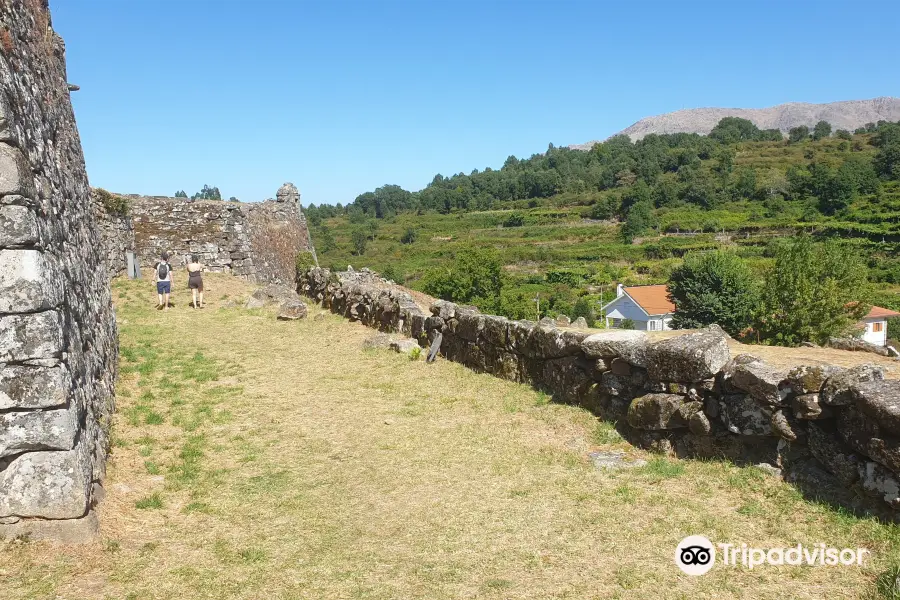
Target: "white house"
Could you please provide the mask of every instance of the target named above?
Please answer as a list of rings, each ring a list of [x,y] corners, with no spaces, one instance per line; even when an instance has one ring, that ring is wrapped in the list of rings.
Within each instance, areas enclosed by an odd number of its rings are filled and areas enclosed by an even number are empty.
[[[863,319],[860,324],[865,326],[865,330],[862,335],[862,339],[867,342],[880,346],[887,346],[887,319],[891,317],[900,317],[900,313],[889,309],[873,306],[868,314]]]
[[[630,319],[634,324],[633,329],[653,331],[671,330],[670,324],[676,307],[668,298],[668,290],[666,285],[626,286],[619,284],[617,288],[617,297],[611,302],[601,308],[606,313],[606,327],[619,327],[623,320]]]

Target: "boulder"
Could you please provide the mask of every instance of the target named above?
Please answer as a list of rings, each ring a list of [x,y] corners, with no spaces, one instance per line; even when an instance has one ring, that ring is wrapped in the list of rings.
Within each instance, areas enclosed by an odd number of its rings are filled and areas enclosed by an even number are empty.
[[[308,309],[306,304],[299,300],[294,299],[283,302],[280,307],[277,316],[277,320],[298,320],[306,317],[308,313]]]
[[[410,355],[417,350],[421,353],[421,348],[415,340],[409,339],[401,339],[397,340],[391,341],[389,345],[390,349],[398,353]]]
[[[835,475],[844,485],[851,485],[859,479],[859,467],[864,461],[861,457],[846,449],[834,435],[814,424],[810,423],[807,430],[808,434],[808,444],[812,455],[824,465],[828,471]]]
[[[82,517],[87,513],[92,471],[88,445],[83,441],[76,448],[65,451],[45,451],[27,452],[14,458],[0,474],[0,516],[37,517],[48,519],[66,519]]]
[[[786,381],[795,394],[801,395],[808,394],[819,394],[828,378],[843,370],[842,368],[830,365],[805,365],[793,368],[787,373]]]
[[[776,410],[772,415],[772,419],[771,421],[773,433],[777,436],[787,441],[792,442],[797,440],[798,436],[798,432],[792,426],[784,412],[780,410]]]
[[[740,435],[749,435],[766,436],[772,434],[772,409],[760,404],[748,394],[734,394],[723,396],[719,401],[719,415],[724,425],[733,433]]]
[[[48,408],[65,405],[71,383],[71,377],[66,367],[60,364],[52,367],[13,365],[0,368],[0,410],[15,408],[20,409]]]
[[[255,290],[245,305],[246,308],[260,308],[272,304],[281,304],[289,300],[299,300],[300,298],[296,291],[287,286],[276,284],[268,284],[265,287]]]
[[[574,328],[581,329],[588,329],[588,325],[586,319],[580,316],[570,325]]]
[[[48,310],[43,312],[0,316],[0,362],[15,361],[19,362],[34,359],[58,358],[62,352],[62,330],[60,314],[54,310]]]
[[[864,414],[872,418],[885,431],[894,435],[900,435],[900,380],[883,380],[858,383],[852,386],[851,391],[856,407]]]
[[[696,435],[707,435],[711,433],[712,427],[708,417],[701,411],[693,414],[688,421],[688,425],[691,432]]]
[[[569,316],[564,315],[558,315],[555,322],[558,327],[570,327],[571,323]]]
[[[647,350],[646,366],[650,378],[657,381],[698,382],[714,376],[729,362],[730,356],[726,336],[720,332],[713,330],[687,334],[661,341],[651,345]]]
[[[646,367],[646,355],[649,339],[645,331],[612,329],[588,336],[581,342],[581,350],[590,358],[620,358],[633,365]]]
[[[896,473],[900,473],[900,439],[885,433],[875,420],[853,408],[842,410],[837,421],[837,428],[841,438],[853,449],[870,457]]]
[[[829,418],[833,415],[833,411],[830,407],[823,405],[820,401],[820,397],[819,393],[807,393],[793,397],[791,402],[794,414],[798,419],[811,420],[815,420]]]
[[[828,347],[841,350],[852,351],[858,351],[867,352],[883,356],[890,356],[890,352],[886,347],[873,344],[857,338],[830,338],[827,343]]]
[[[78,427],[77,411],[73,405],[68,408],[22,412],[17,411],[0,414],[0,458],[34,450],[69,450],[73,448]]]
[[[363,342],[363,349],[388,349],[393,339],[389,334],[383,333],[378,333]]]
[[[627,417],[629,425],[635,428],[645,430],[667,430],[687,427],[687,423],[679,411],[684,401],[682,396],[671,394],[649,394],[635,399],[630,404]]]
[[[879,464],[871,461],[867,461],[859,466],[860,483],[865,490],[871,494],[882,498],[892,509],[900,509],[900,482],[894,474]]]
[[[771,406],[780,405],[788,395],[789,390],[783,383],[786,377],[785,373],[770,366],[761,361],[753,361],[736,365],[732,374],[731,385],[735,388],[748,393],[757,400]]]
[[[880,381],[884,379],[884,369],[876,365],[864,364],[848,369],[843,369],[837,372],[827,379],[821,391],[821,398],[823,403],[829,405],[848,405],[852,403],[853,397],[850,388],[855,384],[867,382]]]

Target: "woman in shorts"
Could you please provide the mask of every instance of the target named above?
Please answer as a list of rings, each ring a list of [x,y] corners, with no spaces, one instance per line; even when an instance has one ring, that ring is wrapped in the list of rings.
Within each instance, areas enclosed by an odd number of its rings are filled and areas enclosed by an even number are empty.
[[[199,263],[199,258],[197,254],[191,254],[191,262],[187,265],[188,275],[188,286],[191,290],[193,299],[192,304],[192,308],[203,308],[203,294],[204,288],[201,274],[204,266]],[[198,293],[199,295],[199,305],[198,302]]]

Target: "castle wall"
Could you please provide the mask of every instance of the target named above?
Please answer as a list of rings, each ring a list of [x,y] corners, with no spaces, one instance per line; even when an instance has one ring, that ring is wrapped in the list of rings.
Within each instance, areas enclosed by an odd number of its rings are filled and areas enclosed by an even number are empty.
[[[91,504],[99,495],[109,443],[109,421],[114,408],[114,386],[118,346],[105,260],[101,257],[100,232],[93,216],[89,188],[80,141],[69,96],[62,39],[52,30],[45,1],[0,0],[0,271],[0,537],[20,535],[65,537],[73,532],[91,533]]]
[[[196,254],[211,271],[229,273],[252,281],[282,283],[292,283],[295,277],[295,259],[300,251],[312,249],[306,221],[298,202],[271,200],[259,203],[247,203],[153,197],[133,197],[131,212],[134,225],[134,245],[140,264],[146,268],[153,267],[164,250],[170,254],[170,261],[176,268],[190,261],[191,254]]]
[[[725,333],[716,327],[652,343],[644,331],[614,330],[593,333],[483,314],[474,309],[443,301],[432,303],[429,314],[420,309],[408,292],[366,271],[334,273],[313,267],[298,279],[298,290],[334,312],[382,330],[402,332],[426,347],[440,334],[440,354],[477,371],[528,384],[550,393],[555,401],[583,406],[615,425],[626,440],[640,447],[684,457],[725,458],[744,464],[765,463],[780,470],[787,479],[818,496],[830,490],[858,490],[900,511],[900,380],[885,380],[882,367],[863,365],[849,369],[825,365],[799,365],[790,369],[778,369],[748,354],[731,357]]]
[[[94,215],[100,232],[101,257],[105,262],[109,278],[125,274],[127,267],[126,252],[135,252],[135,236],[133,220],[129,210],[122,212],[108,210],[98,196],[97,190],[92,190],[91,197]]]

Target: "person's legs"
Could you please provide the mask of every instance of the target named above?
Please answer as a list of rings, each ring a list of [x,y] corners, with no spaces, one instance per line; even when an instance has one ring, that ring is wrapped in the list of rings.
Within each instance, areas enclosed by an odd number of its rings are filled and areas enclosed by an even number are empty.
[[[170,292],[169,294],[168,292],[164,294],[165,303],[164,307],[164,311],[169,309],[169,304]]]
[[[164,310],[168,310],[169,308],[170,301],[171,283],[167,281],[165,282],[161,282],[163,286],[164,302]]]
[[[192,288],[192,307],[194,308],[198,308],[197,302],[197,298],[198,292],[196,288]]]
[[[202,284],[199,290],[199,303],[198,308],[203,308],[204,303],[203,302],[203,289]]]
[[[163,297],[165,292],[163,282],[157,282],[158,304],[156,309],[163,309]]]

